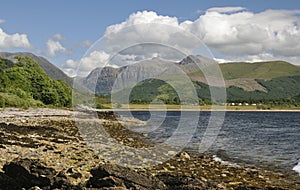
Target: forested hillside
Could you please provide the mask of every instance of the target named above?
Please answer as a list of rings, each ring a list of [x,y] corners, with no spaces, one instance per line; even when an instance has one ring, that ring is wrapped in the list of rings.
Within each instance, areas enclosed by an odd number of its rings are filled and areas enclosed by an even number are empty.
[[[55,80],[51,79],[35,61],[28,57],[24,57],[16,56],[17,61],[15,64],[11,61],[6,59],[0,58],[0,107],[22,107],[43,106],[66,107],[71,107],[71,95],[72,91],[71,87],[64,82],[60,80]]]

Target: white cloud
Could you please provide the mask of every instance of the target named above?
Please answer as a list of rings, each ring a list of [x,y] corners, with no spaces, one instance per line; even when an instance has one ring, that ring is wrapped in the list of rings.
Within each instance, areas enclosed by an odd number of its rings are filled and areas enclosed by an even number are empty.
[[[156,55],[166,59],[178,59],[182,57],[182,53],[174,51],[174,49],[163,46],[167,44],[178,49],[185,54],[190,54],[196,46],[195,39],[186,34],[190,32],[194,34],[206,44],[214,52],[222,56],[218,59],[237,61],[258,61],[279,59],[289,61],[295,64],[300,64],[300,17],[299,19],[300,10],[268,10],[256,13],[249,11],[242,7],[215,7],[207,10],[194,21],[189,20],[181,22],[175,17],[165,16],[159,15],[152,11],[144,11],[131,14],[124,22],[107,27],[100,47],[103,52],[94,55],[90,54],[86,59],[81,60],[84,64],[83,69],[85,74],[98,66],[99,59],[106,58],[118,54],[115,65],[119,65],[120,61],[125,63],[148,59]],[[66,63],[66,68],[73,68],[74,64],[70,61]],[[97,58],[92,59],[93,55]],[[155,44],[146,44],[150,42]]]
[[[63,36],[63,35],[58,33],[58,34],[53,35],[53,39],[58,40],[59,41],[67,39]]]
[[[0,27],[0,50],[6,50],[14,48],[26,48],[30,49],[32,47],[26,34],[21,34],[17,33],[13,34],[9,34],[5,33]]]
[[[63,70],[70,76],[85,76],[92,70],[98,67],[103,67],[108,64],[107,63],[109,59],[110,55],[102,51],[94,51],[89,54],[89,55],[84,57],[80,60],[79,61],[75,61],[71,59],[67,60],[65,65],[63,66]]]
[[[216,61],[220,63],[235,62],[256,62],[269,61],[273,61],[277,60],[286,61],[290,63],[294,63],[295,64],[300,63],[300,56],[287,57],[285,56],[280,56],[269,53],[260,53],[262,54],[253,55],[235,56],[228,57],[225,59],[215,58]]]
[[[62,46],[62,45],[59,41],[55,41],[51,39],[49,39],[46,44],[46,52],[45,52],[47,56],[51,57],[55,57],[58,51],[59,52],[66,52],[66,48]]]
[[[121,23],[107,27],[105,34],[107,35],[106,42],[108,49],[112,51],[127,47],[141,40],[173,45],[174,47],[178,47],[186,53],[190,52],[195,46],[192,39],[186,39],[179,30],[173,28],[182,28],[196,35],[210,48],[219,54],[229,57],[244,57],[259,56],[263,54],[270,53],[275,57],[300,57],[300,19],[296,14],[300,14],[300,10],[267,10],[262,12],[256,13],[248,11],[243,7],[218,7],[209,9],[195,21],[185,21],[180,24],[176,17],[162,16],[154,12],[143,11],[132,14],[127,20]],[[139,51],[141,52],[134,52],[138,54],[147,53]],[[147,25],[152,23],[151,27],[147,27]],[[162,49],[161,55],[165,54]],[[167,28],[162,26],[167,24]],[[148,54],[153,54],[153,51]],[[155,23],[158,23],[156,27]]]
[[[6,21],[4,19],[0,19],[0,24],[4,23]]]
[[[288,59],[292,57],[300,57],[300,27],[299,29],[300,19],[296,14],[300,14],[300,10],[268,10],[258,13],[254,13],[247,11],[230,13],[232,12],[216,11],[211,11],[216,9],[211,9],[204,14],[200,16],[196,21],[188,23],[185,28],[199,36],[209,47],[222,54],[228,57],[243,57],[260,56],[269,53],[276,58],[283,58]],[[236,10],[245,10],[238,7]],[[233,10],[232,8],[222,8],[224,9]],[[300,62],[295,63],[300,65]]]
[[[192,54],[191,50],[193,50],[197,44],[195,42],[194,36],[192,37],[186,33],[180,25],[179,21],[176,17],[162,16],[154,12],[150,11],[144,11],[131,14],[127,20],[119,24],[108,26],[105,32],[105,35],[103,39],[107,52],[117,53],[121,51],[127,54],[137,54],[137,59],[143,56],[143,58],[151,58],[155,54],[159,54],[162,58],[171,59],[177,59],[182,58],[182,53],[174,53],[174,49],[171,51],[171,47],[174,48],[178,49],[186,54]],[[172,46],[168,47],[165,45]]]
[[[214,12],[225,13],[229,13],[241,11],[246,10],[244,7],[214,7],[209,9],[208,8],[207,12]]]

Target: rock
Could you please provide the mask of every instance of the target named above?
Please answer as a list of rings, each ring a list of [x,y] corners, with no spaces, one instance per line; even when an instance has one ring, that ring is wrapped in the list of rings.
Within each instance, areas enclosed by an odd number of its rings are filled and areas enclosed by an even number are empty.
[[[188,160],[192,159],[191,158],[189,154],[185,152],[181,152],[183,153],[180,153],[180,158]]]
[[[53,179],[54,178],[56,173],[54,169],[50,168],[47,168],[40,164],[37,160],[24,159],[22,160],[16,160],[8,164],[4,165],[3,169],[6,175],[14,179],[21,187],[28,188],[36,186],[43,187],[50,186],[51,184],[51,179]]]
[[[69,175],[69,176],[75,179],[82,178],[82,174],[78,172],[74,173]]]
[[[51,189],[58,189],[71,190],[75,189],[73,190],[79,190],[83,189],[82,187],[78,186],[72,185],[68,179],[65,173],[61,171],[62,172],[60,172],[54,177],[53,182],[51,185]]]
[[[91,177],[87,183],[87,187],[99,188],[110,187],[117,187],[137,189],[166,189],[166,188],[165,184],[158,179],[147,172],[137,172],[129,168],[126,168],[121,166],[110,164],[106,164],[104,165],[99,167],[91,170],[92,177]]]
[[[0,173],[0,189],[3,190],[14,190],[21,189],[21,186],[15,181],[16,180],[8,176],[3,173]]]
[[[28,190],[42,190],[40,187],[36,186],[32,187]]]
[[[242,184],[242,182],[229,182],[229,185],[238,185]]]
[[[82,188],[72,185],[65,174],[61,172],[60,173],[56,172],[53,168],[46,167],[37,160],[29,159],[16,159],[8,164],[4,165],[3,170],[5,172],[2,176],[5,178],[6,182],[9,182],[12,187],[8,189],[18,189],[23,188],[27,189],[36,187],[48,189],[56,189],[54,188],[61,189],[82,189]],[[2,188],[2,181],[0,178],[0,184]],[[14,183],[10,183],[12,181],[8,179],[13,179]]]
[[[167,188],[171,190],[180,189],[186,189],[193,190],[207,189],[208,185],[202,181],[198,179],[189,177],[184,175],[178,175],[170,173],[162,173],[157,175],[157,177],[169,187]]]
[[[167,155],[174,156],[178,153],[175,151],[169,151],[168,150]]]
[[[111,176],[106,177],[97,179],[94,180],[93,183],[92,187],[98,188],[109,187],[121,187],[126,188],[125,183],[124,185],[124,180]]]
[[[131,138],[126,139],[130,142],[134,142],[134,140],[135,139]]]

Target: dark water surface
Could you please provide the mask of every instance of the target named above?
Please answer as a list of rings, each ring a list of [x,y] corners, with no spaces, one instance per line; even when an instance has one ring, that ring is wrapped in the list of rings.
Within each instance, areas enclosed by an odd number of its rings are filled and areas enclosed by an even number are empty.
[[[227,112],[222,126],[215,141],[208,151],[213,154],[217,154],[226,159],[226,157],[232,161],[239,163],[244,163],[268,166],[273,166],[276,168],[295,173],[292,169],[297,165],[300,160],[300,112],[244,112]],[[194,134],[192,138],[186,147],[191,150],[198,151],[199,144],[203,137],[204,131],[206,130],[211,113],[209,112],[189,112],[184,114],[179,111],[170,111],[166,113],[157,111],[157,112],[137,111],[131,112],[134,117],[145,121],[151,118],[147,127],[139,130],[148,132],[148,138],[158,143],[163,142],[173,135],[180,121],[186,126],[194,125],[194,120],[199,116],[199,121]],[[178,141],[187,140],[184,138],[178,138]],[[186,127],[188,133],[191,127]],[[184,137],[184,134],[178,136]]]

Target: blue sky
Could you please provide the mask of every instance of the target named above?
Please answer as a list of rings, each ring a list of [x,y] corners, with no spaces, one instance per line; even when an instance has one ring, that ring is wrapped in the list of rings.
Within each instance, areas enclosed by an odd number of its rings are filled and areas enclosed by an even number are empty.
[[[210,1],[198,0],[187,0],[183,1],[165,0],[131,0],[87,1],[79,0],[75,1],[59,0],[46,1],[30,0],[25,1],[9,0],[2,0],[0,8],[0,28],[6,35],[23,34],[29,39],[30,47],[23,45],[12,45],[8,47],[4,44],[0,45],[0,51],[29,51],[45,57],[55,64],[62,68],[69,59],[74,61],[79,60],[92,42],[93,43],[103,35],[107,27],[113,25],[118,24],[128,19],[129,15],[133,14],[139,11],[152,11],[159,15],[170,17],[177,17],[179,24],[188,20],[193,22],[206,13],[207,10],[214,7],[244,7],[243,11],[250,12],[254,14],[263,12],[270,9],[279,10],[295,10],[300,9],[300,4],[298,0],[287,0],[283,1],[271,0],[214,0]],[[53,53],[47,51],[46,45],[51,39],[54,45],[56,41],[61,45],[61,49]],[[231,54],[227,55],[227,51],[220,51],[216,47],[214,53],[221,59],[230,58]],[[287,57],[293,60],[297,60],[295,55]],[[290,17],[299,15],[298,11]]]

